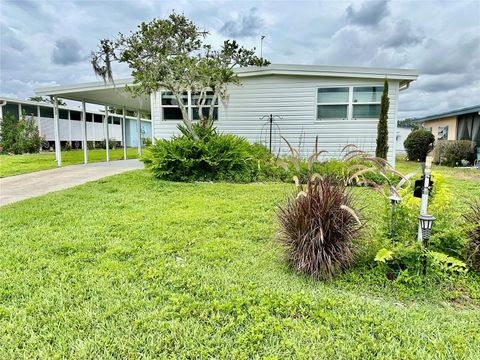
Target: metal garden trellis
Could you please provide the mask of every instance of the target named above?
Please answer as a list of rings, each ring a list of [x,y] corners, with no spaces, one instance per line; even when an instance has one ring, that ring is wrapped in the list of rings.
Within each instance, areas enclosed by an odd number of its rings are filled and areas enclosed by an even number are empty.
[[[265,133],[265,140],[267,140],[267,135],[269,140],[264,142],[267,143],[268,141],[268,148],[270,153],[272,153],[272,141],[275,129],[278,133],[278,138],[281,139],[280,128],[278,124],[275,120],[276,119],[283,120],[282,116],[270,114],[269,115],[265,115],[259,118],[261,119],[259,120],[263,120],[267,118],[267,120],[263,125],[261,131],[260,136],[263,142],[264,135]],[[264,130],[268,130],[267,134]],[[279,152],[280,150],[280,144],[279,146]]]

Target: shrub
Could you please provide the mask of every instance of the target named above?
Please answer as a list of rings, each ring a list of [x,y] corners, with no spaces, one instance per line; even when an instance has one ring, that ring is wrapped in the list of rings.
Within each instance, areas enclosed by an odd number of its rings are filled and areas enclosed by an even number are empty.
[[[435,142],[435,138],[433,134],[429,131],[425,130],[415,130],[409,134],[404,142],[404,146],[406,150],[408,158],[411,160],[417,160],[421,162],[424,162],[428,154],[433,148]]]
[[[170,139],[157,140],[155,144],[151,146],[149,151],[142,159],[156,178],[175,181],[223,181],[248,182],[256,179],[256,162],[252,155],[255,151],[259,153],[258,148],[254,148],[243,138],[229,134],[217,134],[215,129],[197,128],[195,133],[185,132]]]
[[[16,142],[17,126],[17,120],[15,116],[8,112],[6,112],[1,120],[0,131],[0,145],[3,149],[3,151],[8,152],[14,152],[14,147]]]
[[[18,121],[14,116],[7,112],[1,122],[1,130],[0,135],[1,139],[0,144],[4,151],[17,154],[28,153],[35,153],[39,152],[43,140],[39,133],[38,128],[32,116],[24,116]]]
[[[278,214],[281,231],[279,239],[286,249],[286,256],[291,265],[298,271],[320,278],[330,278],[335,274],[348,268],[353,263],[352,241],[359,236],[362,226],[356,214],[352,209],[353,197],[344,185],[335,181],[332,177],[322,178],[317,177],[307,183],[306,191],[299,192],[298,196],[292,196],[285,205],[279,207]]]
[[[466,160],[473,164],[475,154],[475,150],[474,143],[468,140],[457,140],[455,141],[449,141],[443,145],[440,157],[443,158],[446,165],[453,166],[460,164],[462,160]]]
[[[469,204],[470,206],[470,210],[464,217],[466,221],[467,225],[467,236],[468,240],[467,245],[465,251],[465,258],[467,262],[471,267],[480,272],[480,198],[477,198]]]

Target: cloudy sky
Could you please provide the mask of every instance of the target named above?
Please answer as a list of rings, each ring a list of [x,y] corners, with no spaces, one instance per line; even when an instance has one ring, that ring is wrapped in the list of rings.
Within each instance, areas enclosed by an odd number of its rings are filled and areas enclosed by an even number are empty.
[[[401,94],[399,118],[419,116],[480,103],[480,1],[443,0],[425,1],[247,1],[164,1],[154,0],[94,1],[46,1],[0,0],[1,41],[0,96],[22,99],[34,95],[34,88],[97,80],[89,64],[89,55],[101,38],[111,37],[119,32],[128,33],[141,22],[165,16],[173,10],[182,13],[210,32],[209,42],[219,45],[226,38],[235,39],[247,46],[259,48],[261,34],[265,35],[263,55],[273,63],[286,63],[394,67],[419,69],[420,77],[409,89]],[[129,77],[128,69],[122,68],[117,71],[116,77]]]

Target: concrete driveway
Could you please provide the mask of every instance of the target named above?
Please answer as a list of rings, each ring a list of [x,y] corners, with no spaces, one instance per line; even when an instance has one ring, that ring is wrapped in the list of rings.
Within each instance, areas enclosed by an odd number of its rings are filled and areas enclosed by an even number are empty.
[[[0,206],[30,198],[65,189],[113,175],[133,170],[144,168],[144,164],[135,158],[130,160],[124,160],[67,166],[59,168],[8,177],[4,178],[0,178]]]

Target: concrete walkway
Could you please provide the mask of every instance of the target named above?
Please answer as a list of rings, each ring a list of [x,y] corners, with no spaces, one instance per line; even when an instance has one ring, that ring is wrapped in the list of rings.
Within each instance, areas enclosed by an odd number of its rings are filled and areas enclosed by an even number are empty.
[[[73,187],[91,181],[97,180],[109,176],[133,170],[140,169],[144,167],[143,163],[136,159],[124,160],[67,166],[59,168],[41,171],[8,177],[0,178],[0,206],[30,198]]]

